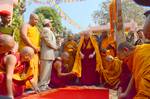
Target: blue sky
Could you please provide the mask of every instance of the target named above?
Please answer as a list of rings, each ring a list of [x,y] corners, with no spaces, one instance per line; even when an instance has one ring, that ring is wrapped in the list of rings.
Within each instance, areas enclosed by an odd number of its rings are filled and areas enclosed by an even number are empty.
[[[64,12],[71,18],[79,24],[81,24],[79,25],[83,28],[87,28],[90,24],[91,25],[93,26],[94,24],[92,20],[92,17],[91,16],[94,10],[99,9],[100,9],[99,6],[100,8],[99,4],[100,4],[104,1],[106,0],[86,0],[81,2],[67,3],[63,3],[59,4],[59,5]],[[43,6],[43,5],[32,3],[29,7],[28,5],[26,11],[24,15],[25,22],[27,22],[29,18],[30,13],[31,13],[37,8],[41,6]],[[82,30],[79,30],[73,26],[69,24],[64,20],[62,18],[62,23],[64,27],[65,25],[68,29],[72,30],[73,33],[76,33]]]

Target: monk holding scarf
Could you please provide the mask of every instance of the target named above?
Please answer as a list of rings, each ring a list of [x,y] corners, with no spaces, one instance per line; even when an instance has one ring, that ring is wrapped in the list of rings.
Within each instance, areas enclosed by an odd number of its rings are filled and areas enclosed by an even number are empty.
[[[149,15],[146,20],[144,27],[144,33],[146,40],[146,44],[140,45],[136,47],[134,47],[132,46],[127,43],[123,43],[119,45],[118,50],[118,54],[120,59],[122,59],[126,60],[127,63],[132,74],[132,77],[129,84],[127,89],[124,93],[120,94],[120,98],[125,98],[130,92],[130,91],[135,84],[136,92],[137,92],[135,97],[133,98],[136,99],[149,99],[150,97],[150,15]]]
[[[86,31],[81,38],[79,44],[78,49],[76,55],[74,66],[72,71],[75,72],[80,79],[80,84],[83,85],[96,85],[100,84],[100,74],[98,72],[101,70],[102,66],[101,56],[100,55],[98,45],[96,40],[92,35],[91,36],[89,31]]]
[[[115,57],[113,61],[109,61],[109,57],[111,58],[112,56],[112,58],[116,56],[116,43],[113,36],[112,35],[107,29],[105,29],[101,32],[103,33],[101,34],[99,43],[100,51],[102,59],[103,68],[104,68],[103,74],[102,81],[105,87],[111,88],[115,89],[113,88],[117,87],[118,84],[119,86],[119,76],[121,72],[121,62],[118,62],[120,61],[116,58]]]

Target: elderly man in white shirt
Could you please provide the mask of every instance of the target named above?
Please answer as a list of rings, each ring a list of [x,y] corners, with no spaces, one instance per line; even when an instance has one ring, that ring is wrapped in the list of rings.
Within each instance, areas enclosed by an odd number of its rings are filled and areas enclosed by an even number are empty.
[[[47,90],[51,88],[48,87],[48,83],[49,85],[51,75],[52,63],[55,58],[55,50],[59,49],[58,48],[56,43],[56,39],[54,34],[51,30],[51,20],[47,19],[46,18],[43,22],[44,28],[43,27],[43,32],[41,34],[41,51],[40,62],[41,60],[40,67],[40,71],[39,84],[38,84],[41,91]]]

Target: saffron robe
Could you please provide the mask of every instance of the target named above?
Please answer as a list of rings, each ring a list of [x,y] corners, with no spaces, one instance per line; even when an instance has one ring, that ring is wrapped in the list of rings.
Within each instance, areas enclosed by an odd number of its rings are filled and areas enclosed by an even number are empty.
[[[121,65],[122,63],[119,59],[115,58],[112,62],[107,61],[106,58],[109,54],[110,55],[114,57],[116,56],[116,44],[114,39],[113,36],[109,36],[106,38],[102,38],[101,42],[100,43],[100,49],[106,49],[106,53],[101,52],[102,60],[103,67],[104,69],[103,74],[102,81],[105,85],[105,87],[111,88],[115,88],[118,83],[119,85],[120,79],[119,81],[119,77],[121,73]],[[111,46],[111,48],[108,47]]]
[[[145,44],[137,46],[132,55],[132,61],[131,58],[129,62],[128,60],[128,65],[134,78],[136,91],[137,93],[135,97],[133,98],[136,99],[148,99],[150,96],[150,44]]]
[[[35,47],[40,48],[40,34],[38,28],[35,26],[31,26],[28,30],[28,31],[27,35],[30,41]],[[35,54],[31,60],[30,63],[31,68],[32,66],[32,72],[30,72],[34,75],[33,79],[35,84],[37,84],[38,80],[38,76],[39,70],[38,68],[39,64],[39,55],[37,54]],[[20,40],[20,50],[24,48],[26,46],[27,46],[21,38]],[[31,88],[31,85],[28,81],[26,85],[28,85],[25,87],[30,88]]]

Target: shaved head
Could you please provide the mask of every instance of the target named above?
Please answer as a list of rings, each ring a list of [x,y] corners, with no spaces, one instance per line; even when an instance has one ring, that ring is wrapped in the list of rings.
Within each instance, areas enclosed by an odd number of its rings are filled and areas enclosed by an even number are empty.
[[[14,48],[15,44],[15,42],[13,38],[14,37],[12,37],[8,35],[2,34],[4,35],[0,35],[0,53],[5,53],[10,51]]]
[[[122,60],[129,56],[133,51],[135,48],[136,47],[127,42],[124,42],[119,44],[117,52],[118,58]]]
[[[30,22],[29,23],[33,26],[34,26],[38,23],[38,19],[39,19],[37,14],[32,13],[30,16]]]
[[[69,53],[68,52],[64,52],[63,51],[62,56],[68,57],[69,55]]]
[[[34,50],[30,47],[27,46],[23,48],[20,53],[21,55],[21,57],[23,61],[30,61],[32,58],[34,54]]]
[[[143,30],[144,34],[146,39],[150,40],[150,14],[146,19],[145,24]]]
[[[33,13],[30,15],[30,19],[37,18],[38,20],[38,15]]]
[[[29,54],[34,55],[34,50],[30,47],[27,46],[25,47],[21,50],[21,54]]]
[[[90,31],[85,31],[83,32],[84,36],[85,39],[89,39],[90,35]]]
[[[69,58],[69,53],[68,52],[64,52],[61,54],[61,58],[64,60],[68,60]]]
[[[84,31],[84,33],[83,31],[84,35],[90,35],[90,31]]]

